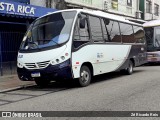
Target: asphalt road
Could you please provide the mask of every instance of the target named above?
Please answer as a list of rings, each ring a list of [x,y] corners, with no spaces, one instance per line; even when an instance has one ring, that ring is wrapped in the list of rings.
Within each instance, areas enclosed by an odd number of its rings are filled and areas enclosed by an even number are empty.
[[[160,111],[160,66],[145,66],[143,67],[139,67],[134,69],[134,73],[131,75],[123,75],[119,72],[115,73],[111,73],[95,77],[92,83],[87,87],[80,88],[75,86],[75,84],[67,84],[53,83],[45,88],[40,88],[36,86],[28,87],[30,88],[25,88],[20,90],[12,91],[0,94],[0,111]],[[107,118],[109,119],[118,120],[122,118]],[[129,120],[135,120],[135,118],[123,118]],[[105,118],[93,118],[96,119],[107,119]],[[136,120],[141,120],[142,118],[136,118]],[[145,119],[154,119],[152,118],[143,118]],[[159,118],[153,118],[155,119],[159,120]],[[67,117],[62,119],[68,119]],[[87,119],[93,119],[92,117]],[[84,119],[83,117],[79,119]],[[71,118],[74,119],[76,118]]]

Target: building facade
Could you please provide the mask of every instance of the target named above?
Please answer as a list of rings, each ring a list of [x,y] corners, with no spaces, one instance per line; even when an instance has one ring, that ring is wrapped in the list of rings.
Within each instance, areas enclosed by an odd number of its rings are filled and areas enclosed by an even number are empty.
[[[30,0],[0,0],[0,76],[8,75],[17,73],[16,72],[16,67],[17,53],[21,42],[29,24],[35,20],[37,18],[49,12],[51,12],[55,11],[55,9],[47,8],[30,4]]]
[[[63,9],[67,9],[66,5],[64,0],[30,0],[30,4],[33,5],[45,7],[50,8],[55,8],[60,10]]]
[[[149,20],[160,19],[160,17],[159,10],[160,12],[159,8],[160,4],[160,0],[140,0],[140,10],[141,10],[143,14],[142,15],[142,19],[149,21]]]
[[[125,16],[137,19],[147,20],[160,19],[159,10],[160,12],[159,8],[160,4],[160,0],[64,0],[68,8],[72,7],[75,8],[90,8],[102,10],[110,13],[117,14],[123,16]]]
[[[139,9],[139,0],[63,0],[65,1],[67,6],[69,7],[73,6],[74,8],[75,6],[83,8],[91,8],[100,10],[111,13],[116,14],[123,16],[127,16],[133,18],[139,18],[140,20],[141,16],[141,11]]]

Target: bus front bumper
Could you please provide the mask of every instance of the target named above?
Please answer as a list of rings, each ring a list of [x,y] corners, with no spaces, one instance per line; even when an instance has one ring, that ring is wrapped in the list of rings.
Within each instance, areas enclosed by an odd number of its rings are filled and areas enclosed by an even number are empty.
[[[57,80],[71,79],[73,78],[72,73],[71,67],[69,63],[68,65],[62,67],[61,64],[63,63],[56,65],[50,65],[47,67],[43,69],[26,69],[25,67],[21,68],[17,68],[17,71],[19,79],[23,81],[32,81],[36,79],[41,79],[54,80],[52,81]]]

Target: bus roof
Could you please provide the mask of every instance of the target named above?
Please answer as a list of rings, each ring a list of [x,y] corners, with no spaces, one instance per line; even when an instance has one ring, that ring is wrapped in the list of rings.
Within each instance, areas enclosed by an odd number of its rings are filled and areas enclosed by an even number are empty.
[[[148,22],[147,22],[143,24],[143,27],[149,27],[160,26],[160,20],[153,20]]]
[[[82,12],[87,13],[92,15],[96,15],[97,16],[106,18],[114,20],[123,22],[136,25],[141,26],[143,25],[134,22],[128,21],[130,20],[125,19],[125,17],[120,16],[108,13],[102,12],[103,11],[91,10],[77,9],[67,9],[65,10],[61,10],[53,12],[50,13],[43,16],[42,17],[56,13],[60,12],[71,11],[77,11],[78,13]]]

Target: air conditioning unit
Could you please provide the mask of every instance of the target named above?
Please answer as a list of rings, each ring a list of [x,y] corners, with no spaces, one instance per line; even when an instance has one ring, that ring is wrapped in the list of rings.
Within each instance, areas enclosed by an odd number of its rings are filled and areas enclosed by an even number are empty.
[[[107,11],[108,11],[108,0],[104,0],[104,10]]]
[[[136,16],[134,16],[138,19],[141,19],[141,13],[143,12],[139,11],[136,11]]]

